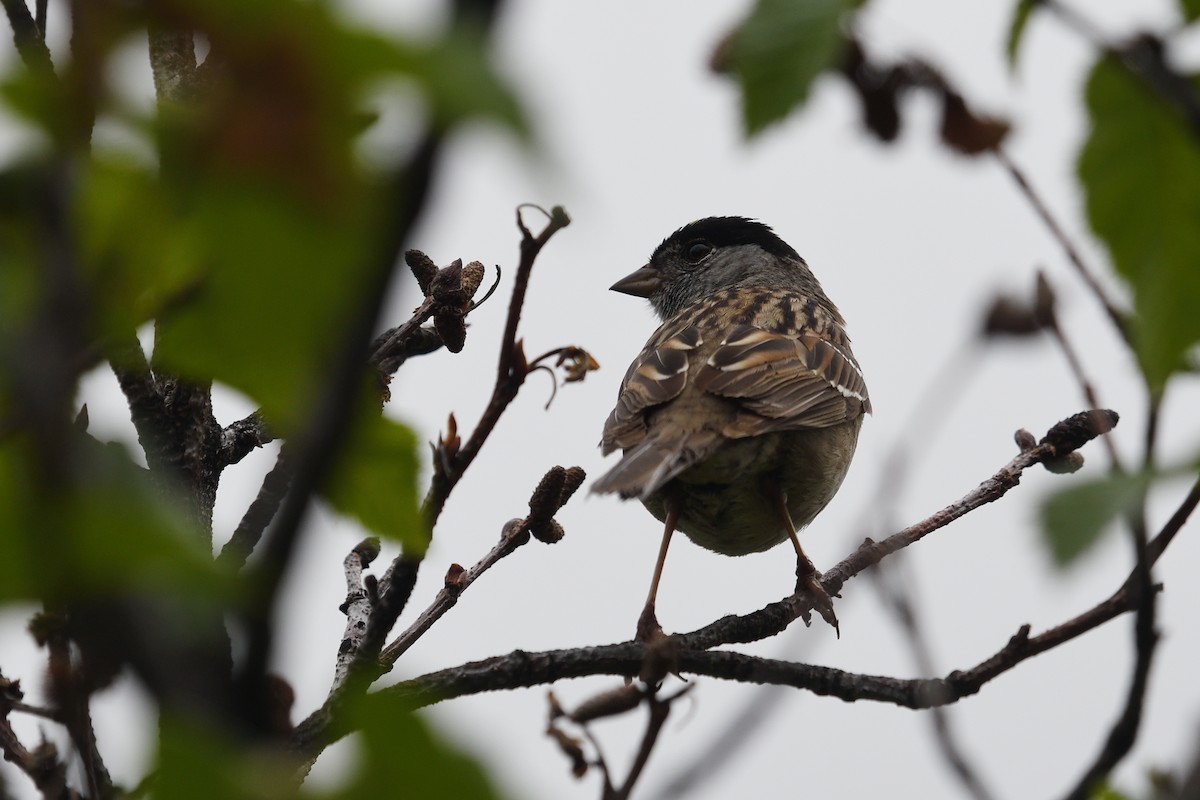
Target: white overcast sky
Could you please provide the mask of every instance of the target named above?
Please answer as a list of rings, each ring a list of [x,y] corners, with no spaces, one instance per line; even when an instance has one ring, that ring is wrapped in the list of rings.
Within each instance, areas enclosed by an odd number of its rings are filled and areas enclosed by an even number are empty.
[[[607,467],[595,445],[624,370],[656,324],[646,302],[605,291],[678,226],[698,217],[735,213],[766,221],[804,256],[844,314],[875,405],[842,491],[803,536],[818,569],[839,561],[865,534],[878,538],[954,501],[1014,456],[1013,431],[1025,426],[1037,435],[1085,404],[1049,340],[971,349],[981,310],[997,290],[1027,293],[1040,266],[1059,290],[1063,318],[1104,403],[1123,415],[1116,437],[1127,458],[1135,456],[1146,414],[1130,361],[1049,235],[997,163],[951,156],[938,144],[936,107],[927,97],[904,103],[906,129],[895,146],[883,146],[862,133],[856,99],[840,79],[818,81],[808,107],[749,143],[741,134],[736,87],[705,68],[713,45],[750,8],[750,2],[508,2],[498,33],[497,59],[528,105],[538,142],[528,149],[487,125],[456,133],[425,216],[411,243],[444,264],[456,257],[509,267],[497,297],[473,315],[465,352],[416,359],[398,373],[388,413],[413,425],[423,440],[434,440],[451,410],[469,432],[487,402],[516,254],[513,208],[523,202],[565,206],[575,221],[546,248],[535,269],[521,330],[528,356],[568,343],[587,347],[603,366],[583,383],[563,387],[547,412],[547,376],[533,375],[447,506],[403,626],[433,597],[450,562],[470,565],[490,548],[505,520],[522,515],[529,492],[548,466],[579,464],[595,478]],[[731,760],[686,796],[703,800],[734,797],[962,797],[934,748],[928,713],[823,698],[701,678],[668,723],[636,796],[650,799],[706,751],[750,703],[768,711]],[[399,679],[490,655],[621,641],[632,636],[659,542],[659,524],[636,503],[579,494],[559,516],[568,536],[553,548],[532,542],[479,581],[396,669]],[[1050,16],[1033,20],[1013,74],[1002,56],[1011,0],[874,0],[860,20],[859,34],[878,57],[921,56],[941,68],[978,109],[1009,117],[1016,128],[1008,146],[1093,265],[1107,271],[1105,255],[1086,230],[1073,162],[1087,127],[1079,97],[1092,49]],[[1032,470],[1013,493],[906,551],[902,569],[930,635],[934,675],[972,666],[997,651],[1024,622],[1040,633],[1108,597],[1130,569],[1130,547],[1115,535],[1066,574],[1053,569],[1038,540],[1037,502],[1054,489],[1103,473],[1107,458],[1092,444],[1083,473],[1069,478]],[[1053,797],[1067,789],[1096,754],[1123,699],[1132,662],[1132,616],[1020,666],[948,711],[960,744],[998,798]],[[1200,587],[1190,573],[1200,554],[1194,521],[1160,563],[1160,646],[1141,739],[1117,777],[1125,788],[1140,789],[1148,766],[1175,767],[1194,750],[1200,728],[1200,692],[1193,674],[1200,651]],[[509,796],[539,800],[598,797],[597,775],[576,782],[544,731],[544,688],[453,701],[426,714],[447,734],[480,756]],[[297,687],[297,720],[321,703],[344,622],[341,560],[363,533],[319,512],[292,581],[278,668]],[[729,612],[750,612],[791,592],[794,563],[789,547],[733,560],[675,538],[659,597],[659,618],[668,631],[691,630]],[[871,582],[850,581],[837,605],[842,631],[798,625],[774,639],[739,650],[881,675],[918,676],[910,650]],[[135,781],[152,725],[114,710],[132,694],[125,688],[100,713],[100,740],[125,742],[109,759],[117,780]],[[1195,455],[1200,440],[1195,381],[1175,385],[1163,418],[1162,461]],[[1174,25],[1171,0],[1076,4],[1112,34]],[[217,504],[217,538],[229,535],[275,454],[271,450],[227,472]],[[409,33],[437,30],[442,4],[356,0],[353,7],[381,28]],[[99,436],[131,436],[115,383],[101,371],[81,391]],[[619,776],[623,775],[645,721],[641,713],[594,727]],[[8,677],[24,677],[9,664],[35,664],[14,615],[7,618],[0,664]],[[567,706],[620,681],[600,678],[561,683],[554,691]],[[933,379],[958,358],[954,392],[918,413]],[[416,305],[415,286],[403,275],[387,312],[394,325]],[[1187,488],[1173,483],[1158,493],[1151,525],[1160,526]],[[871,513],[886,486],[902,479],[905,489],[888,520]],[[353,746],[332,749],[313,780],[336,780]],[[225,424],[250,410],[239,398],[223,394],[218,416]],[[902,469],[884,475],[884,461],[900,442],[908,442]]]

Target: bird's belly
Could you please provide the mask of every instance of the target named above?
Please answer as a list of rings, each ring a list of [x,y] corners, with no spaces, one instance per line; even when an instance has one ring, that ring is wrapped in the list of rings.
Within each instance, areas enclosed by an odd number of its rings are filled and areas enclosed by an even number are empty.
[[[665,500],[669,493],[677,499],[682,510],[676,527],[698,545],[725,555],[742,555],[767,550],[788,539],[788,529],[779,512],[779,495],[783,491],[791,519],[797,531],[809,524],[834,496],[845,474],[850,458],[838,458],[838,448],[854,449],[859,426],[850,424],[843,429],[775,433],[728,443],[717,454],[693,466],[643,502],[659,521],[665,518]]]

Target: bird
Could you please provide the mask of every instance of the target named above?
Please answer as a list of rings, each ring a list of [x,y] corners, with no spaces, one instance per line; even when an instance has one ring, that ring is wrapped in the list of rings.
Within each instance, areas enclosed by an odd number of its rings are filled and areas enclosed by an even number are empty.
[[[837,629],[831,601],[796,535],[824,509],[842,484],[855,451],[863,420],[872,408],[861,367],[852,352],[842,316],[802,257],[766,224],[740,215],[703,218],[682,226],[660,243],[645,265],[613,284],[611,290],[648,300],[662,322],[628,368],[602,432],[601,453],[623,452],[619,462],[592,484],[591,492],[637,499],[665,526],[646,602],[638,622],[637,639],[648,642],[665,636],[654,608],[669,544],[676,529],[704,548],[733,557],[767,550],[790,539],[796,554],[797,592],[808,592],[818,613]]]

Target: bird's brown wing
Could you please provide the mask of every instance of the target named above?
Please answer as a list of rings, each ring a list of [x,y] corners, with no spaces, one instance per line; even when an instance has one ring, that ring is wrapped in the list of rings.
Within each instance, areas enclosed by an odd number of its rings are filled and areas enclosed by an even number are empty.
[[[736,400],[741,411],[722,433],[729,438],[742,438],[775,431],[803,428],[823,428],[850,421],[871,409],[862,374],[840,325],[834,320],[814,314],[817,327],[804,329],[798,334],[769,329],[765,326],[778,327],[772,314],[763,314],[754,323],[738,325],[724,337],[694,377],[695,386],[709,393]]]
[[[689,366],[689,355],[704,343],[699,326],[682,321],[676,325],[665,325],[652,336],[637,359],[632,363],[623,380],[616,405],[605,423],[601,442],[602,452],[606,455],[619,448],[626,449],[641,444],[647,433],[646,411],[676,398],[686,386]]]

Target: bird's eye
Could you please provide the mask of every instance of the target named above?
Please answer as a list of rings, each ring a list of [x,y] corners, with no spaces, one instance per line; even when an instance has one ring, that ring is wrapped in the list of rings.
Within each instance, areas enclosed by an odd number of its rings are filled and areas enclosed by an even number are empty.
[[[697,240],[686,245],[684,249],[684,257],[689,263],[698,264],[713,252],[714,248],[712,244],[701,240]]]

